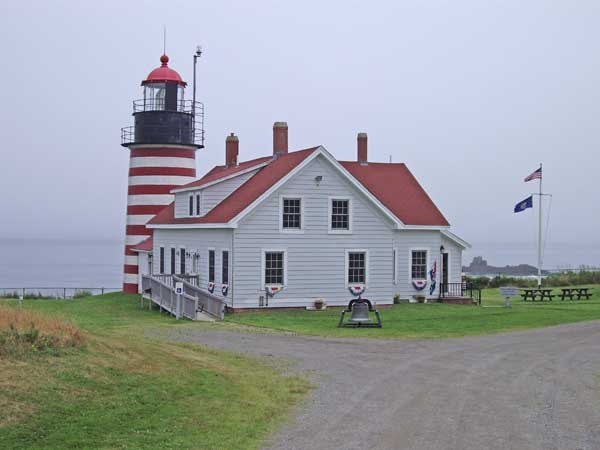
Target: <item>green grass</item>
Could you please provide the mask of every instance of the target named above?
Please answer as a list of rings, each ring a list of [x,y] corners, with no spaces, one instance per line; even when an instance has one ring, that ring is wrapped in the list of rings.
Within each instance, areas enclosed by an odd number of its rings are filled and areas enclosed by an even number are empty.
[[[39,354],[17,359],[0,359],[0,449],[258,449],[265,439],[309,389],[308,382],[295,376],[284,375],[259,361],[220,351],[209,350],[198,346],[171,343],[143,336],[149,330],[208,325],[179,322],[158,313],[139,309],[139,297],[120,294],[109,294],[105,296],[75,300],[38,300],[25,302],[23,307],[66,317],[84,330],[87,344],[83,350],[71,350],[57,356]],[[1,301],[17,307],[15,301]]]
[[[380,310],[383,323],[383,329],[352,329],[336,327],[340,314],[339,308],[322,311],[308,311],[302,310],[281,312],[267,311],[233,314],[225,319],[231,323],[310,335],[340,337],[403,338],[445,338],[488,334],[590,320],[600,319],[600,285],[595,285],[591,299],[578,301],[561,301],[557,299],[551,302],[524,303],[519,299],[513,299],[511,308],[503,308],[504,299],[500,297],[498,289],[488,289],[483,292],[482,307],[459,305],[431,304],[402,304]]]

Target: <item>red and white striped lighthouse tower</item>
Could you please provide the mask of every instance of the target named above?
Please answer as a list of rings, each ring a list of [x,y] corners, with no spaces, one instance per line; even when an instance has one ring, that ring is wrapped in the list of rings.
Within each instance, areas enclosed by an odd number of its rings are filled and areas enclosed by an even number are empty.
[[[192,181],[196,174],[195,155],[197,148],[203,148],[203,105],[193,100],[185,100],[184,95],[186,84],[175,70],[168,67],[169,58],[163,54],[160,59],[161,66],[153,70],[142,83],[144,94],[142,99],[133,101],[134,126],[122,128],[122,145],[130,149],[130,157],[128,187],[123,291],[129,293],[138,293],[138,255],[131,249],[152,235],[152,231],[146,228],[145,224],[162,209],[173,201],[172,189]]]

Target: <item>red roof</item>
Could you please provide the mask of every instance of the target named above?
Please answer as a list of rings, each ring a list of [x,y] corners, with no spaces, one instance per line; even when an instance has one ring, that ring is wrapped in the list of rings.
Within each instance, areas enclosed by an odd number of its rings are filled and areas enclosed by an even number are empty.
[[[184,82],[178,72],[168,67],[168,63],[169,59],[167,55],[163,54],[160,59],[161,63],[161,66],[151,71],[148,77],[140,84],[145,85],[150,83],[161,82],[175,82],[185,87],[187,83]]]
[[[152,235],[132,248],[132,251],[134,251],[151,252],[153,248],[153,239]]]
[[[345,169],[405,225],[449,226],[448,222],[415,178],[404,164],[378,163],[339,162]],[[242,163],[235,167],[216,166],[201,179],[182,187],[197,187],[271,160],[267,165],[260,168],[258,172],[204,216],[198,217],[174,218],[174,203],[166,207],[148,223],[151,224],[194,224],[227,223],[237,215],[296,167],[318,148],[317,147],[281,155],[275,159],[271,157],[260,158]]]
[[[227,177],[259,165],[272,160],[272,156],[264,157],[240,163],[236,166],[216,166],[200,179],[173,189],[178,190],[201,186]]]
[[[352,174],[359,182],[399,219],[406,225],[449,226],[448,222],[406,166],[401,163],[373,163],[363,164],[356,162],[339,162],[342,166]]]
[[[227,223],[236,216],[292,170],[318,148],[317,147],[293,152],[279,156],[266,166],[262,168],[253,176],[211,210],[203,217],[174,218],[174,206],[173,202],[147,223],[152,224],[192,224],[215,223]],[[214,168],[209,174],[215,170]]]

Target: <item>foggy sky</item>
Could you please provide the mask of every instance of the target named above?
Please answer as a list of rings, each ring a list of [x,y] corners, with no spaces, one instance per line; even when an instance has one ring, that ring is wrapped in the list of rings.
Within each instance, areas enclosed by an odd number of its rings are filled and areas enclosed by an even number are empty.
[[[142,96],[140,83],[160,61],[163,25],[167,25],[167,51],[171,64],[190,84],[187,94],[191,97],[192,55],[197,43],[205,50],[198,67],[198,99],[205,104],[206,149],[197,152],[198,176],[224,161],[224,137],[231,131],[240,137],[240,160],[271,153],[273,121],[288,121],[290,150],[322,144],[339,160],[356,158],[356,133],[363,130],[369,134],[369,160],[405,162],[454,227],[453,231],[475,246],[469,254],[483,254],[493,263],[535,262],[535,215],[532,209],[515,216],[512,207],[538,188],[535,183],[523,183],[523,178],[544,162],[544,185],[553,198],[546,266],[586,263],[600,265],[600,212],[598,206],[600,91],[600,1],[391,1],[387,2],[263,1],[185,1],[160,2],[108,1],[98,2],[2,1],[0,20],[2,47],[0,120],[2,137],[1,162],[0,233],[2,237],[52,237],[80,239],[124,239],[128,151],[120,146],[120,128],[133,124],[131,101]],[[520,251],[512,259],[506,249]]]

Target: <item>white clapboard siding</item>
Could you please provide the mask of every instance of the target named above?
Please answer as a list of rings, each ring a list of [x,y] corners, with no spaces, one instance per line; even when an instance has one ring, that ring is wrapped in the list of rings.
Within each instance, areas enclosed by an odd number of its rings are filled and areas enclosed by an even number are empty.
[[[221,202],[256,173],[256,171],[249,172],[221,182],[212,185],[196,191],[188,191],[175,194],[175,217],[189,217],[189,196],[194,194],[194,215],[196,211],[195,195],[201,193],[201,216],[205,215],[213,208]]]
[[[232,242],[232,231],[228,229],[185,229],[181,230],[155,229],[153,241],[153,273],[159,273],[160,267],[160,253],[159,249],[162,245],[165,249],[165,273],[170,273],[171,265],[171,248],[185,248],[187,252],[194,252],[199,251],[200,255],[199,269],[200,277],[200,286],[206,288],[208,284],[208,249],[215,249],[215,295],[222,296],[221,286],[222,264],[222,250],[230,250],[229,263],[229,274],[230,286],[228,294],[225,298],[228,304],[231,304],[232,294],[234,290],[232,274],[232,256],[231,252]],[[192,258],[186,260],[186,273],[192,272]],[[180,272],[179,258],[175,263],[176,273]]]
[[[432,268],[434,261],[438,260],[438,268],[437,281],[441,280],[439,271],[440,265],[440,246],[442,243],[440,230],[396,230],[394,240],[394,246],[397,251],[398,264],[397,269],[397,283],[394,290],[395,294],[399,294],[401,298],[410,298],[414,295],[425,295],[429,296],[429,283],[424,290],[419,291],[414,288],[411,277],[411,256],[412,250],[427,250],[427,273]],[[437,295],[437,288],[434,294]]]
[[[234,232],[235,295],[234,307],[257,307],[259,298],[263,293],[261,262],[263,249],[285,249],[287,253],[287,287],[268,302],[270,307],[287,307],[311,305],[315,298],[323,298],[330,305],[345,305],[352,297],[347,288],[346,260],[346,250],[363,249],[369,252],[369,268],[368,287],[364,296],[380,304],[389,304],[393,301],[392,274],[392,246],[394,234],[390,223],[346,180],[322,157],[318,157],[273,194],[244,220]],[[304,204],[304,229],[302,233],[282,233],[279,228],[280,196],[302,196]],[[353,221],[352,234],[328,234],[330,196],[348,197],[352,199]],[[317,175],[324,177],[318,187],[315,181]]]

